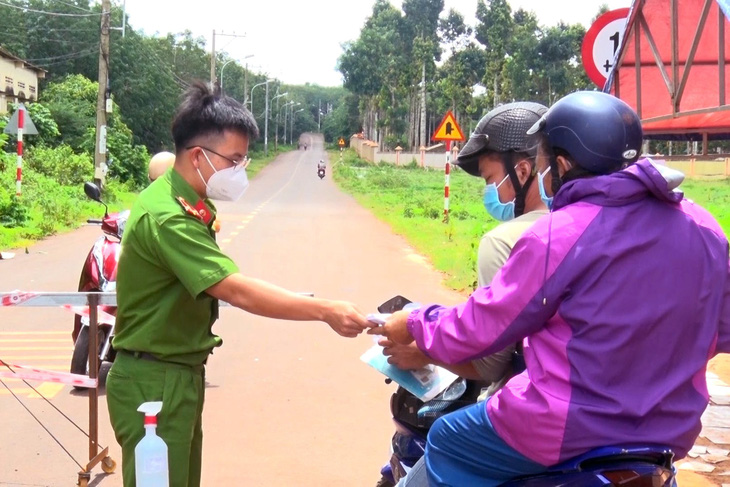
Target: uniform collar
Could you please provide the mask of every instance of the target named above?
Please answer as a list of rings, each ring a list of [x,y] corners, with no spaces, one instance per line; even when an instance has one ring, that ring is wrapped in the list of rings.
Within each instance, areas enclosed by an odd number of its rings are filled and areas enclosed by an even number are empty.
[[[216,209],[212,202],[208,199],[201,199],[197,193],[193,188],[174,168],[170,168],[162,177],[171,185],[173,196],[189,214],[199,219],[209,227],[215,219]]]

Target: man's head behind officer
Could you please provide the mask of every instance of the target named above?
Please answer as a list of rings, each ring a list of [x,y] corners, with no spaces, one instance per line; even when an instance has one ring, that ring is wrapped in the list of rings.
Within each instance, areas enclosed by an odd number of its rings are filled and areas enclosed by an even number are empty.
[[[210,86],[203,83],[196,83],[187,92],[175,116],[172,126],[172,132],[176,150],[175,168],[202,198],[209,197],[222,200],[236,200],[249,184],[244,171],[248,161],[248,149],[250,140],[258,137],[258,129],[252,114],[238,102],[230,97],[222,96]]]
[[[148,175],[150,182],[154,181],[165,173],[168,169],[174,165],[175,159],[175,155],[170,152],[164,151],[156,154],[150,159],[148,170]]]

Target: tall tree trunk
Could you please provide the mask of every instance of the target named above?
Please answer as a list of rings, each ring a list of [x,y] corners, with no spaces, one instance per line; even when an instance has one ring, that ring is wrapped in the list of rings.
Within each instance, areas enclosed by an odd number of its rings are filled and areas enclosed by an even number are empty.
[[[426,145],[426,86],[425,73],[426,69],[424,60],[422,63],[421,95],[421,102],[420,125],[420,136],[419,147],[422,145]]]
[[[410,126],[411,134],[411,146],[414,151],[417,151],[419,146],[419,122],[420,112],[419,108],[420,104],[420,97],[416,88],[411,91],[411,128]]]
[[[409,91],[408,98],[409,99],[408,118],[407,132],[408,134],[408,147],[412,149],[415,143],[413,126],[414,124],[414,110],[413,97],[410,89]]]
[[[499,93],[499,76],[495,74],[494,83],[494,107],[497,107],[500,102]]]

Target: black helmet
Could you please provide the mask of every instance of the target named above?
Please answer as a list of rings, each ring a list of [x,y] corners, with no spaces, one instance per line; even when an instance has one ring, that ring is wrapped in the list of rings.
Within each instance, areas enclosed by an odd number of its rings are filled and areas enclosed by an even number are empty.
[[[617,171],[637,160],[640,153],[643,135],[639,117],[631,107],[621,100],[611,95],[601,92],[580,91],[567,95],[552,106],[545,116],[529,130],[530,135],[542,131],[546,135],[551,148],[566,151],[577,165],[594,174],[606,174]]]
[[[487,151],[504,152],[525,152],[533,156],[536,154],[536,148],[533,138],[527,135],[527,131],[547,112],[547,108],[539,103],[527,102],[516,102],[502,105],[492,110],[483,117],[459,154],[455,163],[468,173],[474,176],[480,176],[478,164],[479,156]]]

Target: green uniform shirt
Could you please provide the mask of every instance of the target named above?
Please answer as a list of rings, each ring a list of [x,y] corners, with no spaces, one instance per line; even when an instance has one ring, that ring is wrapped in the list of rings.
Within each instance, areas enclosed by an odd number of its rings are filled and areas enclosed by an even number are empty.
[[[238,272],[238,268],[217,246],[211,226],[215,215],[215,207],[206,199],[205,207],[213,217],[207,224],[184,208],[180,198],[194,208],[201,200],[194,190],[174,169],[170,169],[141,193],[133,207],[125,228],[117,276],[117,295],[118,305],[116,327],[113,345],[117,350],[148,352],[165,361],[191,365],[202,364],[215,346],[221,346],[222,340],[211,332],[211,326],[217,318],[217,302],[203,291],[232,274]]]

